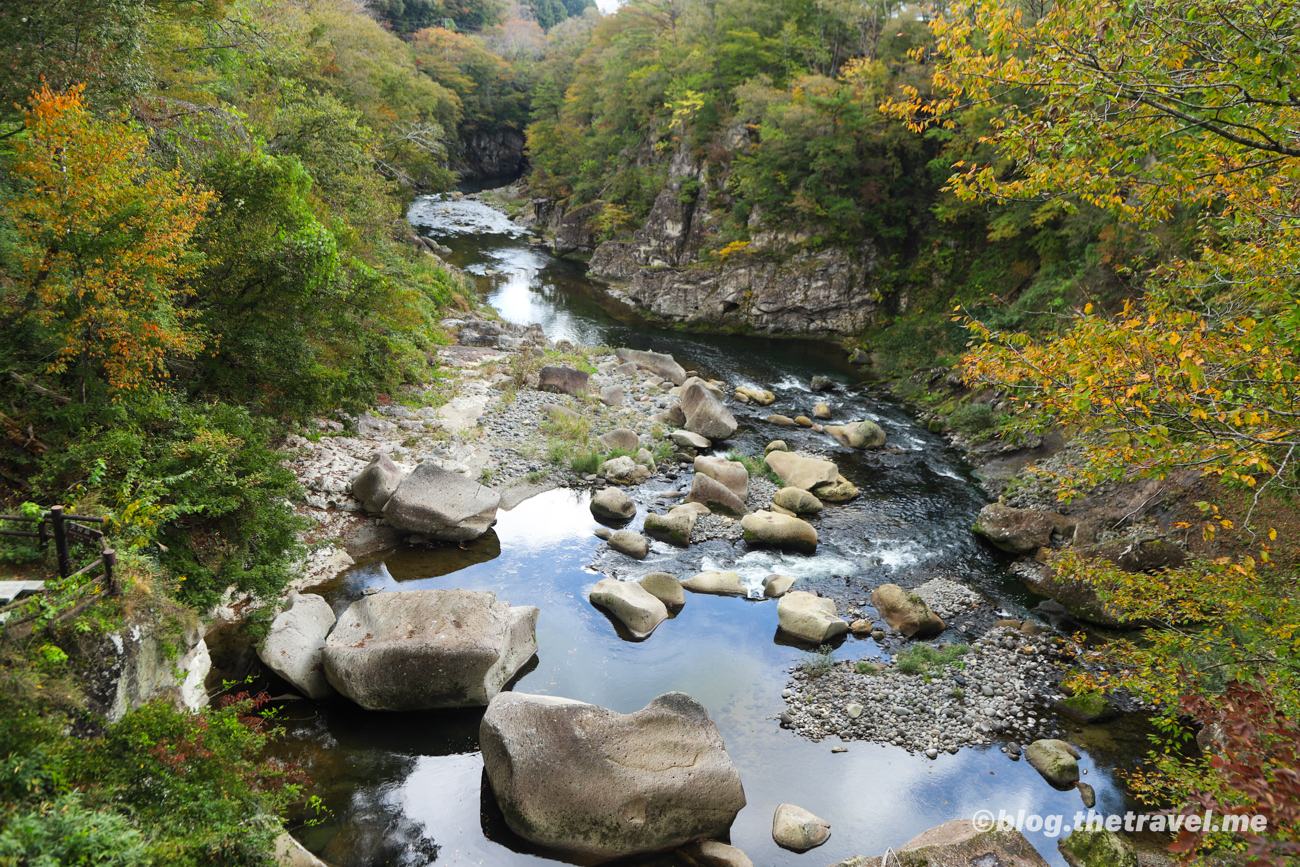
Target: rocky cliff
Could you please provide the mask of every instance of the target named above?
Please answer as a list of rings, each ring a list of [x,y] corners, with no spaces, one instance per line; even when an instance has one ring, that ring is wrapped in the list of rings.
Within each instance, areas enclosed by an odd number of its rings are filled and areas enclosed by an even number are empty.
[[[526,142],[522,133],[514,129],[504,128],[490,132],[475,132],[467,134],[461,143],[461,153],[452,161],[450,168],[464,180],[476,180],[517,176],[523,172],[526,162],[524,153]]]
[[[534,219],[549,232],[556,255],[591,254],[590,275],[611,283],[611,291],[651,317],[700,327],[782,334],[830,335],[855,333],[866,326],[877,308],[877,290],[873,278],[877,257],[874,245],[867,239],[855,249],[808,250],[805,245],[812,235],[769,226],[759,212],[750,216],[750,242],[744,251],[720,261],[700,261],[716,242],[716,223],[709,206],[710,192],[725,198],[725,180],[707,164],[697,164],[685,148],[678,149],[670,162],[667,180],[642,226],[627,240],[598,241],[592,223],[603,204],[595,202],[568,212],[562,203],[534,199]]]

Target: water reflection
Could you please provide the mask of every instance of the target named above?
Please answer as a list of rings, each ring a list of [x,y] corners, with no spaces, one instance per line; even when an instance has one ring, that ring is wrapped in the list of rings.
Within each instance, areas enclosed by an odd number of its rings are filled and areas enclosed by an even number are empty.
[[[970,748],[930,761],[897,748],[856,742],[809,742],[777,726],[788,671],[808,650],[782,643],[774,601],[688,594],[685,607],[644,642],[631,642],[586,596],[601,576],[587,566],[595,561],[624,579],[662,568],[681,574],[704,568],[734,568],[753,589],[772,571],[798,576],[801,587],[832,587],[865,603],[871,588],[885,581],[917,582],[941,575],[969,583],[1022,617],[1036,600],[1006,573],[1007,558],[978,542],[968,529],[985,501],[961,459],[942,439],[916,426],[902,407],[855,386],[858,376],[833,344],[685,334],[651,327],[592,289],[581,266],[549,257],[495,212],[474,201],[450,203],[420,200],[411,209],[412,222],[454,248],[453,262],[480,276],[485,295],[510,321],[540,322],[552,338],[668,351],[701,373],[774,391],[779,401],[772,409],[738,406],[736,448],[757,455],[771,438],[833,459],[863,495],[846,507],[829,509],[816,521],[823,542],[815,558],[751,550],[716,541],[681,550],[657,544],[645,563],[604,556],[585,494],[561,490],[542,494],[499,516],[494,532],[472,544],[394,550],[358,564],[324,589],[341,605],[367,588],[491,590],[513,604],[538,606],[538,655],[511,687],[524,693],[560,695],[631,713],[667,690],[687,691],[709,709],[741,774],[748,800],[730,836],[759,865],[830,863],[857,854],[878,854],[941,822],[983,809],[1072,814],[1082,806],[1078,793],[1054,791],[1026,762],[1013,762],[993,747]],[[514,865],[547,860],[506,829],[485,787],[476,738],[483,710],[373,715],[341,702],[289,705],[290,741],[282,750],[306,760],[335,819],[302,833],[305,843],[345,864],[440,862]],[[1113,769],[1141,750],[1140,737],[1114,725],[1074,732],[1101,810],[1120,811],[1125,803]],[[885,429],[896,453],[859,454],[810,429],[773,427],[763,419],[771,412],[803,413],[825,399],[837,421],[871,417]],[[773,811],[780,802],[797,803],[832,822],[832,839],[809,857],[776,848],[770,834]],[[874,658],[881,653],[874,641],[848,636],[833,653],[840,659]],[[829,375],[848,387],[815,395],[807,384],[812,375]],[[1062,865],[1055,840],[1029,835],[1049,863]],[[670,487],[646,487],[645,500]],[[644,506],[629,526],[640,528]]]

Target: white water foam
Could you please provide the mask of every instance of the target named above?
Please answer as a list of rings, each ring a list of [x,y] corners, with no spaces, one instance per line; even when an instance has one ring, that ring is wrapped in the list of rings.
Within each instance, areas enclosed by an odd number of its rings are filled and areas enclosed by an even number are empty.
[[[860,573],[860,567],[855,561],[833,554],[818,554],[810,557],[766,550],[749,552],[730,564],[726,564],[707,556],[702,561],[702,571],[733,571],[738,574],[749,598],[763,598],[763,579],[772,574],[786,575],[799,579],[816,579]]]

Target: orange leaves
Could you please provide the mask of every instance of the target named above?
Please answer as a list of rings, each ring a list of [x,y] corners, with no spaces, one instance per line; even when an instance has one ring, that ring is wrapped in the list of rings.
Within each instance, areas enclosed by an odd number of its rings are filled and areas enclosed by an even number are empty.
[[[165,360],[191,356],[203,345],[199,334],[187,324],[188,314],[178,303],[189,293],[183,281],[194,274],[201,260],[185,248],[214,196],[196,187],[180,170],[159,170],[146,162],[146,135],[121,120],[97,121],[85,108],[79,86],[59,93],[46,86],[32,95],[26,117],[27,134],[15,146],[14,174],[27,182],[28,190],[7,207],[28,247],[24,263],[29,291],[36,302],[29,315],[52,344],[50,371],[58,374],[72,366],[102,374],[113,390],[134,389],[166,375]]]

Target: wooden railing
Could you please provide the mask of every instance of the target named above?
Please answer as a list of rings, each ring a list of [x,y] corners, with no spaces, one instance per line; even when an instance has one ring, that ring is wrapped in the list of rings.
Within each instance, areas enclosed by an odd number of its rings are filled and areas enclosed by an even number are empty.
[[[36,538],[44,551],[52,539],[55,545],[60,576],[65,579],[91,574],[98,569],[102,569],[107,593],[117,596],[118,588],[114,572],[116,564],[116,552],[107,545],[107,540],[103,531],[84,525],[88,523],[103,524],[106,520],[101,517],[70,515],[65,513],[64,507],[59,505],[38,517],[18,515],[0,515],[0,521],[36,524],[35,531],[0,529],[0,535]],[[101,554],[96,560],[74,572],[70,544],[85,544],[98,546]]]

